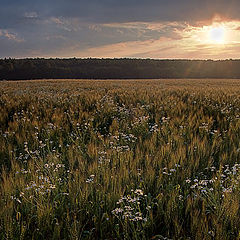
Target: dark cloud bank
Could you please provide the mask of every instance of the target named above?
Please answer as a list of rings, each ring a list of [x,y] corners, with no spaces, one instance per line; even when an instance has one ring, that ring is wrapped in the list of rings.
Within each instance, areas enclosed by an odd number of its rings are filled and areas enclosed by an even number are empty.
[[[75,0],[44,0],[40,1],[26,0],[17,0],[13,1],[9,0],[1,0],[0,16],[0,20],[1,27],[13,26],[13,24],[17,24],[25,18],[35,18],[40,17],[44,18],[49,17],[76,17],[86,21],[98,23],[141,21],[186,21],[203,20],[211,18],[216,14],[232,19],[238,19],[240,10],[240,1],[234,0],[162,0],[100,0],[81,1]]]

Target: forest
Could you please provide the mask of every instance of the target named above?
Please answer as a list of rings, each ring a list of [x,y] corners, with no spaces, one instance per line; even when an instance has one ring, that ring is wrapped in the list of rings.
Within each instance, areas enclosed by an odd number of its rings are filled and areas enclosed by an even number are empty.
[[[132,59],[128,58],[118,59],[97,59],[93,58],[81,59],[76,58],[66,59],[52,59],[36,58],[18,59],[6,58],[4,59],[0,59],[0,80],[13,80],[36,79],[147,79],[170,78],[235,78],[240,78],[240,60],[168,60],[144,59]]]

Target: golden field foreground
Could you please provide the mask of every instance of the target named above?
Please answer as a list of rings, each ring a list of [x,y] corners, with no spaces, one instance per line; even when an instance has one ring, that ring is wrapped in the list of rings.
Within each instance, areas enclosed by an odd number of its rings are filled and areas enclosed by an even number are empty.
[[[0,166],[0,239],[166,239],[240,239],[240,80],[200,80],[49,80],[9,82],[0,82]]]

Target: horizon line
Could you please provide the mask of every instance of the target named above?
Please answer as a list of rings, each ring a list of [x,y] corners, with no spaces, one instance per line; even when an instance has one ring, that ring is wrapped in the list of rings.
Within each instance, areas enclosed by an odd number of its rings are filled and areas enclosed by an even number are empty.
[[[82,60],[86,60],[90,59],[95,60],[149,60],[168,61],[239,61],[240,59],[240,58],[235,58],[217,59],[210,59],[212,58],[207,59],[189,58],[141,58],[123,57],[119,58],[111,57],[88,57],[82,57],[84,58],[78,57],[25,57],[21,58],[15,57],[3,57],[5,58],[0,58],[0,60],[27,60],[25,59],[34,60],[40,59],[49,60],[68,60],[73,59]]]

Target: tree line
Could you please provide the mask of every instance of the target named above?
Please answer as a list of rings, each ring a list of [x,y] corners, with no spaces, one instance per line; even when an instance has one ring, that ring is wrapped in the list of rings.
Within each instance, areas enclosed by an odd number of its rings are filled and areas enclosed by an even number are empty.
[[[121,59],[93,59],[95,58],[81,59],[74,58],[68,59],[47,59],[39,58],[15,59],[9,58],[7,59],[0,59],[0,80],[12,80],[35,79],[144,79],[167,78],[240,78],[240,60],[220,60],[216,61],[210,60],[167,60],[145,59],[129,59],[125,58]]]

